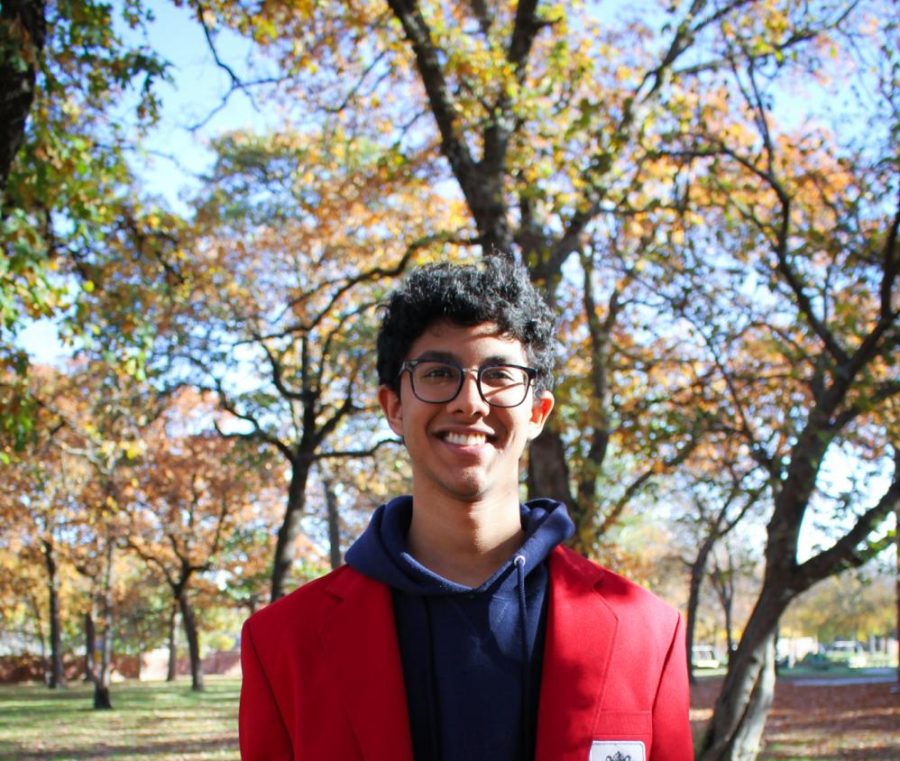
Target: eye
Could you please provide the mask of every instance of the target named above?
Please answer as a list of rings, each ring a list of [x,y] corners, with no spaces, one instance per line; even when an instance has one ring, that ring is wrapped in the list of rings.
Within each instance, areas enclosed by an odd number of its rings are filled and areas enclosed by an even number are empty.
[[[481,374],[482,382],[492,385],[508,385],[521,382],[521,374],[516,368],[505,366],[491,366],[483,368]]]
[[[429,382],[437,382],[456,379],[458,375],[458,370],[450,365],[439,363],[424,363],[418,366],[418,376],[421,380]]]

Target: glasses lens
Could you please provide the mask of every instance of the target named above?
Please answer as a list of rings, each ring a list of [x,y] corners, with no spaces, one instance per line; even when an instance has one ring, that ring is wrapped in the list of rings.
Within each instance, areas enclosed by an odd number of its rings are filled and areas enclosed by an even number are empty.
[[[448,402],[455,397],[460,386],[461,369],[453,365],[440,362],[422,361],[415,365],[412,371],[413,392],[423,401],[438,403]]]
[[[480,375],[480,390],[482,395],[489,404],[500,407],[513,407],[523,403],[529,387],[529,375],[524,369],[514,366],[498,365],[482,368]]]

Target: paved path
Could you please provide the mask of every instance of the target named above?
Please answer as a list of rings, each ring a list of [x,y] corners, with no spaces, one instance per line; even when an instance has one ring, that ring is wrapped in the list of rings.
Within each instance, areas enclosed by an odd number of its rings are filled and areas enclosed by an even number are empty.
[[[808,677],[789,679],[792,684],[799,686],[836,686],[858,684],[889,684],[897,681],[897,670],[892,668],[885,669],[863,669],[859,675],[835,677],[829,677],[824,675],[820,677]]]

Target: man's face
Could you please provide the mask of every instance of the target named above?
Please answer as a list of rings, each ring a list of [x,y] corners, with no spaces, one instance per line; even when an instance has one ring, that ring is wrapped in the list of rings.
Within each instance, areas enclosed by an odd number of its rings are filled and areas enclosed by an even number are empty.
[[[519,460],[528,441],[538,435],[553,406],[553,396],[547,391],[536,397],[532,388],[522,404],[511,408],[492,407],[480,397],[474,372],[466,373],[462,387],[454,400],[439,404],[420,401],[413,393],[409,372],[401,375],[399,395],[383,385],[379,390],[379,400],[392,430],[403,437],[412,461],[414,495],[422,499],[449,498],[466,502],[497,500],[518,500]],[[410,347],[407,360],[428,358],[452,361],[467,369],[475,370],[487,364],[506,363],[520,365],[529,364],[521,342],[500,335],[493,323],[464,327],[443,320],[432,324]]]

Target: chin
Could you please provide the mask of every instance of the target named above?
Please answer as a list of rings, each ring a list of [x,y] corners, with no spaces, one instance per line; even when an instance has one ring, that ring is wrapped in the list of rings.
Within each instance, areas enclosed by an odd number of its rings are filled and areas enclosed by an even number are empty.
[[[518,483],[511,489],[498,488],[496,484],[487,483],[483,481],[468,481],[454,483],[447,491],[459,500],[472,503],[490,501],[505,501],[511,494],[518,503]]]
[[[487,496],[487,490],[477,486],[467,485],[466,486],[458,485],[450,491],[456,498],[464,501],[475,502],[480,501]]]
[[[463,479],[444,484],[444,492],[449,495],[457,499],[467,501],[478,501],[484,498],[489,493],[489,486],[483,482],[476,480]]]

